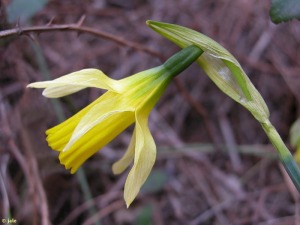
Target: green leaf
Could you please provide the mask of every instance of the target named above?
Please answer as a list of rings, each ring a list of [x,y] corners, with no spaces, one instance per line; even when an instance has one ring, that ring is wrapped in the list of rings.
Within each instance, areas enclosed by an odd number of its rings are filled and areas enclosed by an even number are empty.
[[[166,172],[162,170],[153,170],[149,176],[147,180],[141,189],[141,192],[146,193],[154,193],[159,191],[162,190],[162,189],[166,183],[167,183],[168,179]]]
[[[6,9],[6,12],[8,16],[8,21],[12,23],[17,21],[18,20],[22,21],[22,22],[27,20],[31,18],[33,16],[39,11],[44,8],[45,5],[47,4],[48,0],[11,0],[9,4]]]
[[[291,127],[290,132],[290,141],[291,145],[295,148],[300,147],[300,118],[298,118],[293,124]]]
[[[300,1],[298,0],[272,0],[271,8],[269,13],[272,21],[275,23],[286,22],[294,18],[300,20]]]
[[[136,219],[136,224],[139,225],[153,225],[152,218],[152,208],[150,204],[147,204],[138,215]]]
[[[296,150],[296,152],[294,154],[294,158],[297,164],[300,166],[300,118],[298,118],[293,124],[291,127],[290,132],[290,143]]]

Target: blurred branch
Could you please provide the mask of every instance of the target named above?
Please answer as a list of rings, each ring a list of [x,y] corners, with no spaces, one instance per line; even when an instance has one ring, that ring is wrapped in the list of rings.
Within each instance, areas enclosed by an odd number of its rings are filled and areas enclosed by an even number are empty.
[[[124,39],[103,31],[98,30],[87,26],[81,26],[86,16],[82,16],[76,23],[72,24],[52,24],[52,19],[48,24],[41,26],[37,26],[25,27],[23,28],[19,26],[13,29],[6,30],[0,31],[0,38],[10,37],[18,35],[24,35],[32,33],[36,33],[38,34],[47,32],[60,31],[76,31],[79,33],[88,33],[105,39],[110,40],[121,45],[130,47],[137,50],[144,52],[159,58],[160,58],[162,61],[163,57],[160,53],[136,43],[130,41],[124,40]]]
[[[9,158],[8,154],[3,154],[3,157],[0,158],[1,163],[0,170],[0,192],[3,200],[2,201],[2,207],[3,209],[1,211],[2,218],[11,218],[10,208],[10,204],[9,200],[8,193],[6,186],[7,180],[7,173],[6,175],[8,164]]]
[[[209,137],[214,144],[216,145],[220,142],[215,134],[215,133],[214,129],[212,125],[209,121],[209,118],[208,113],[204,106],[199,102],[191,95],[190,95],[188,91],[180,80],[179,80],[177,76],[174,80],[175,82],[176,87],[182,96],[195,111],[196,112],[202,117],[205,128],[208,133]]]
[[[11,112],[7,111],[5,103],[0,104],[0,119],[3,123],[3,134],[9,138],[7,145],[10,152],[12,156],[16,159],[24,173],[28,187],[28,191],[32,201],[33,212],[31,214],[32,224],[38,224],[38,214],[40,214],[41,220],[41,225],[51,225],[49,218],[49,212],[47,200],[46,195],[41,179],[36,159],[31,151],[32,147],[28,139],[28,135],[26,130],[21,121],[19,113],[14,116],[16,123],[20,124],[20,130],[21,136],[24,146],[25,154],[23,155],[21,151],[12,137],[14,136],[9,124],[8,114],[11,116]]]
[[[108,205],[96,214],[91,217],[84,222],[83,225],[92,225],[97,221],[113,212],[115,212],[121,208],[124,208],[125,204],[123,199],[119,200],[117,200]]]

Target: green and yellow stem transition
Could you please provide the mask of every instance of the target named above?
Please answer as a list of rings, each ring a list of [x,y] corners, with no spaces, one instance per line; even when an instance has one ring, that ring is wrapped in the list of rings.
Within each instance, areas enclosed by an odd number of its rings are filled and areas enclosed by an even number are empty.
[[[300,170],[290,152],[285,145],[280,136],[269,120],[269,111],[265,102],[260,94],[249,79],[236,59],[222,46],[210,38],[198,32],[182,26],[154,21],[147,21],[148,26],[161,35],[183,48],[192,45],[198,46],[205,52],[197,60],[197,62],[215,84],[226,94],[237,102],[244,106],[255,118],[259,122],[273,145],[278,152],[279,158],[299,192],[300,192]]]
[[[108,91],[92,103],[73,116],[62,123],[46,131],[48,144],[54,150],[58,151],[60,163],[62,164],[73,173],[89,158],[112,140],[129,126],[135,123],[133,135],[127,150],[121,159],[113,164],[112,170],[116,174],[122,173],[133,161],[133,165],[128,175],[124,189],[124,198],[128,208],[137,195],[141,187],[146,180],[152,168],[156,158],[156,146],[148,127],[148,119],[150,112],[166,89],[171,80],[197,59],[204,52],[198,47],[191,45],[177,53],[170,58],[162,65],[136,74],[120,80],[114,80],[105,75],[102,71],[95,69],[84,69],[61,77],[51,81],[37,82],[29,84],[28,87],[35,88],[45,88],[43,95],[49,98],[57,98],[65,96],[89,87],[101,88]]]

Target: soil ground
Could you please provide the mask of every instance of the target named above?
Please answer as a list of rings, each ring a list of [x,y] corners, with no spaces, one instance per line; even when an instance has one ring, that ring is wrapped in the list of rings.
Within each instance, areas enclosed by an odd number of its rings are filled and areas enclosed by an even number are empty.
[[[113,224],[198,225],[293,225],[300,221],[299,198],[277,160],[276,153],[262,129],[249,112],[226,96],[219,90],[196,64],[185,71],[169,87],[151,114],[149,124],[158,148],[157,160],[150,177],[133,204],[127,210],[123,198],[123,188],[127,172],[119,176],[112,175],[111,165],[121,157],[128,145],[132,132],[132,126],[86,162],[79,173],[72,175],[59,164],[58,154],[49,148],[45,140],[45,130],[77,112],[104,92],[92,89],[82,91],[58,101],[52,101],[43,97],[40,90],[25,89],[28,83],[57,77],[84,68],[99,68],[114,79],[119,79],[161,64],[161,60],[169,57],[180,49],[153,31],[144,22],[149,19],[182,25],[201,32],[219,42],[236,57],[269,106],[272,122],[288,146],[290,127],[299,116],[300,84],[300,29],[299,20],[277,25],[272,24],[268,14],[270,1],[222,0],[210,1],[188,0],[91,0],[87,1],[73,0],[51,0],[29,21],[21,21],[17,27],[46,26],[76,23],[85,15],[82,26],[109,33],[114,37],[106,39],[92,33],[71,31],[32,32],[28,34],[0,38],[0,114],[1,216],[4,220],[15,219],[18,224],[46,225],[95,224],[109,225]],[[0,16],[0,30],[16,28],[17,22],[8,23],[4,12],[9,1],[3,1]],[[123,44],[117,43],[115,38],[122,38]],[[146,47],[150,52],[139,47]]]

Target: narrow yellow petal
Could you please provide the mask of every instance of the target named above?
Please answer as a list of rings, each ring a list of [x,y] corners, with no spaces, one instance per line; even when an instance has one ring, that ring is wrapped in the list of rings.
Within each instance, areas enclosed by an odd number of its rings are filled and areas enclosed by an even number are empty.
[[[86,88],[87,87],[72,85],[64,85],[66,86],[47,87],[42,93],[42,95],[48,98],[58,98],[66,96],[77,92],[82,90]]]
[[[156,146],[148,127],[148,114],[139,112],[136,112],[136,144],[134,160],[134,164],[128,175],[125,185],[124,192],[124,197],[127,207],[129,206],[137,195],[141,187],[144,183],[149,175],[154,164],[156,157]]]
[[[133,161],[135,149],[136,135],[136,130],[135,128],[129,145],[128,148],[123,156],[123,157],[113,164],[112,169],[114,174],[119,174],[123,172],[130,164]]]
[[[119,85],[117,81],[110,78],[105,75],[102,71],[95,69],[83,69],[58,78],[50,81],[39,82],[31,83],[26,87],[35,88],[45,88],[43,95],[50,98],[56,98],[65,96],[76,92],[88,87],[94,87],[114,91],[118,92]]]
[[[95,126],[82,136],[72,145],[65,151],[61,151],[59,157],[61,164],[65,165],[66,169],[71,169],[71,173],[74,173],[79,167],[85,161],[113,139],[125,129],[129,126],[134,122],[134,113],[129,111],[124,111],[113,114],[106,118]]]

